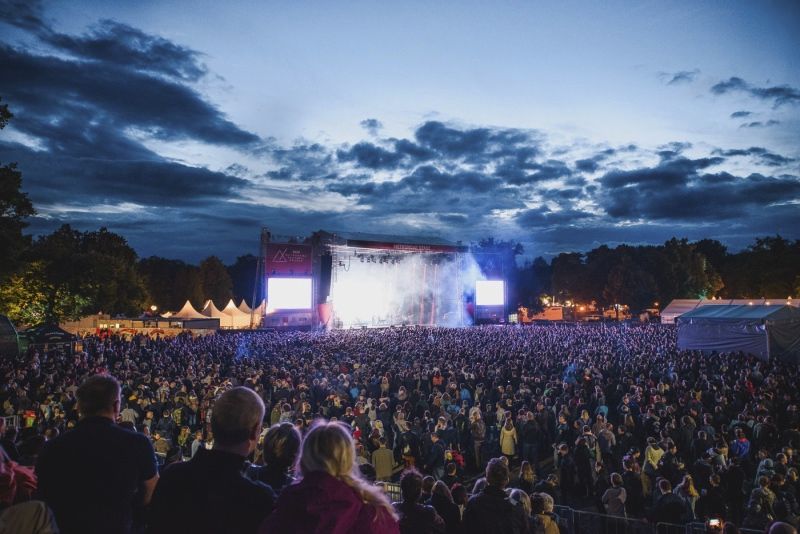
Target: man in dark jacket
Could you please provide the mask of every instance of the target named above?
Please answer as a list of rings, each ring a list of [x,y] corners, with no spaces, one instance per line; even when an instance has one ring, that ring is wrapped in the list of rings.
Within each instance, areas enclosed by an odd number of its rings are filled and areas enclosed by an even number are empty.
[[[120,385],[112,376],[96,375],[86,379],[77,391],[78,405],[81,420],[76,427],[46,444],[36,463],[39,498],[45,501],[55,514],[56,521],[62,533],[98,534],[130,532],[133,526],[134,506],[148,504],[158,480],[158,473],[153,447],[145,436],[118,426],[115,422],[120,410]]]
[[[265,409],[262,399],[249,388],[237,387],[223,393],[215,402],[211,423],[214,439],[214,449],[200,449],[189,462],[173,464],[164,471],[153,498],[148,532],[155,534],[175,532],[255,533],[263,519],[271,513],[276,498],[272,489],[264,483],[249,480],[242,474],[246,457],[253,451],[260,436]]]
[[[409,469],[403,475],[400,482],[402,501],[393,504],[400,518],[399,523],[401,534],[444,534],[446,529],[444,521],[432,506],[421,504],[423,480],[422,475],[415,469]]]
[[[440,432],[436,431],[431,434],[431,442],[432,444],[426,458],[425,465],[426,470],[434,476],[437,480],[442,478],[444,475],[445,450],[440,438]]]
[[[483,491],[469,500],[464,513],[463,522],[465,534],[527,534],[529,523],[522,507],[515,507],[508,498],[504,490],[509,481],[509,470],[502,458],[494,458],[488,462],[485,473],[487,485]]]
[[[668,479],[660,479],[658,483],[658,489],[660,494],[651,513],[651,521],[654,523],[662,523],[683,524],[689,519],[691,513],[684,500],[672,492],[672,486]]]

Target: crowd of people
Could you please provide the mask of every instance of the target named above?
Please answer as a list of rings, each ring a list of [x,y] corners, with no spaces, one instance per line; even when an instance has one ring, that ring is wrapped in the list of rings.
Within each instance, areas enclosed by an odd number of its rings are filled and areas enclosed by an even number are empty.
[[[309,332],[222,333],[200,337],[181,335],[170,339],[87,337],[75,353],[31,350],[21,358],[0,360],[0,408],[4,412],[0,472],[0,530],[16,521],[64,532],[270,532],[557,533],[568,528],[558,506],[601,512],[608,520],[643,519],[653,524],[705,522],[711,526],[790,532],[799,525],[800,369],[777,361],[761,361],[742,354],[704,354],[676,350],[675,328],[661,325],[563,325],[453,329],[417,327]],[[400,482],[395,504],[380,483]]]

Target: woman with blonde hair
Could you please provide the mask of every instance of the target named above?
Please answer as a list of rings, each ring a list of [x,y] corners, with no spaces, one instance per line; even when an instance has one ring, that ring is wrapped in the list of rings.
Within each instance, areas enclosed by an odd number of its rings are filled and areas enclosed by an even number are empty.
[[[695,517],[695,510],[696,504],[699,498],[699,493],[695,486],[691,475],[687,474],[683,478],[680,484],[675,488],[674,493],[684,500],[687,506],[691,511],[693,518]]]
[[[292,532],[298,534],[399,534],[397,516],[389,500],[380,488],[371,485],[362,478],[355,460],[355,446],[349,429],[341,423],[320,421],[313,424],[303,441],[300,455],[295,472],[301,480],[283,489],[274,512],[262,525],[259,531],[263,534]]]

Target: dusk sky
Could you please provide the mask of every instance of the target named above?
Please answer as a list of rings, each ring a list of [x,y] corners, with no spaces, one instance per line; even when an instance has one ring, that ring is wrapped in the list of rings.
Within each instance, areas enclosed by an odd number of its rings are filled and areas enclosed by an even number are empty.
[[[17,161],[36,211],[28,231],[38,235],[66,223],[85,231],[104,226],[125,236],[141,256],[158,255],[195,261],[214,253],[229,263],[238,255],[257,252],[260,227],[267,226],[276,234],[304,236],[317,229],[445,237],[466,242],[489,236],[523,242],[526,257],[593,248],[598,245],[660,243],[671,237],[717,238],[736,250],[769,233],[800,239],[800,1],[513,2],[237,1],[0,1],[0,96],[16,117],[0,135],[0,162]]]

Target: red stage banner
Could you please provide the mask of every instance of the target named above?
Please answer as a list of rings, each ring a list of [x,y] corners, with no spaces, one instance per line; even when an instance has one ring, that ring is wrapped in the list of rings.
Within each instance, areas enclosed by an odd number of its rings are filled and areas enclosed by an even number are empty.
[[[277,276],[311,276],[312,272],[312,248],[310,245],[269,243],[267,246],[266,263],[266,272],[268,277]]]

